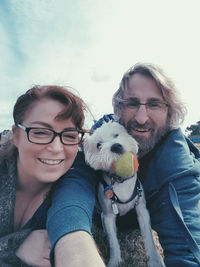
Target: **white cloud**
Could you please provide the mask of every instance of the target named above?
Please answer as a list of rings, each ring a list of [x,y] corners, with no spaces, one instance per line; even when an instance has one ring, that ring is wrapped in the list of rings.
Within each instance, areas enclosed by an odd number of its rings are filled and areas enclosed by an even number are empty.
[[[6,115],[10,113],[10,111],[11,113],[13,108],[11,102],[9,101],[3,101],[5,102],[0,101],[0,115],[4,115],[5,114]]]
[[[188,1],[174,0],[165,1],[155,0],[147,1],[123,0],[76,0],[72,1],[58,0],[28,0],[3,0],[0,4],[0,32],[2,41],[0,45],[1,57],[0,68],[1,74],[0,87],[1,85],[0,99],[13,104],[17,97],[33,84],[41,84],[52,83],[68,85],[76,88],[89,105],[96,119],[106,113],[112,112],[111,98],[118,85],[122,75],[129,67],[139,61],[146,61],[160,64],[175,81],[180,89],[184,100],[188,103],[189,113],[187,120],[188,125],[199,117],[200,112],[195,112],[198,105],[199,83],[198,73],[200,57],[199,49],[200,41],[198,32],[200,23],[199,10],[200,4],[199,0]],[[0,120],[0,127],[7,127],[6,120]]]

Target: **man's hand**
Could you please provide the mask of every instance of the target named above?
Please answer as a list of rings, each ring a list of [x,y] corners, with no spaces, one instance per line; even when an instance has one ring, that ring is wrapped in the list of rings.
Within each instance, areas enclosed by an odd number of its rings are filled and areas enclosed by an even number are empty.
[[[45,230],[35,230],[30,233],[30,234],[24,241],[18,249],[17,248],[16,254],[23,262],[31,266],[36,267],[50,267],[49,255],[50,251],[50,244],[47,231]]]

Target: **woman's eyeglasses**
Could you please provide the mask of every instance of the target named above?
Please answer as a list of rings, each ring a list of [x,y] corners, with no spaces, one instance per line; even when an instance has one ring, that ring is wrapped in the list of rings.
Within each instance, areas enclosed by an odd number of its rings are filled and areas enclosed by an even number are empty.
[[[20,124],[17,124],[16,126],[24,130],[27,134],[28,141],[32,143],[39,144],[48,144],[52,143],[56,136],[59,136],[60,138],[61,143],[65,145],[75,145],[80,144],[83,138],[84,134],[84,132],[71,128],[68,129],[58,133],[51,129],[45,128],[30,127],[26,127]]]

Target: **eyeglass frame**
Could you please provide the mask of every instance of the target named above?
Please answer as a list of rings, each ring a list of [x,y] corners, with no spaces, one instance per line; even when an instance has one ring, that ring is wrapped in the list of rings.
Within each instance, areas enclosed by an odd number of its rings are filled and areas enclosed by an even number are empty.
[[[147,105],[151,103],[151,101],[149,101],[145,103],[140,103],[138,100],[138,107],[134,106],[136,107],[129,105],[131,106],[126,105],[126,103],[131,103],[131,99],[120,99],[119,98],[118,103],[123,105],[127,108],[137,108],[137,112],[139,110],[141,105],[145,106],[147,111],[149,111],[149,108],[152,112],[153,108],[152,111],[150,106]],[[155,104],[158,103],[165,106],[165,107],[169,107],[169,104],[168,103],[156,100],[157,101],[152,101],[152,105],[154,102]],[[165,112],[164,111],[164,109],[162,110],[162,106],[160,110],[161,111]]]
[[[22,129],[26,132],[28,141],[31,143],[43,145],[49,144],[53,142],[56,136],[59,136],[60,140],[60,142],[64,145],[77,145],[81,143],[83,139],[83,137],[85,133],[85,132],[77,130],[78,129],[72,129],[66,130],[59,132],[57,132],[53,130],[48,128],[32,127],[27,127],[21,124],[16,124],[16,126],[20,128],[21,129]],[[31,141],[29,137],[29,132],[33,129],[42,129],[51,131],[53,134],[53,136],[50,142],[46,143],[39,143]],[[77,131],[80,135],[81,133],[81,137],[78,143],[70,144],[65,144],[62,140],[62,136],[63,132],[70,132],[72,131]]]

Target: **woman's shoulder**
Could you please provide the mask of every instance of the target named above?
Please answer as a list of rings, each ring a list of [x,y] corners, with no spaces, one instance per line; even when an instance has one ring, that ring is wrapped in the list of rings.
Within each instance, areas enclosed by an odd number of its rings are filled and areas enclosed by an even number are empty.
[[[12,181],[10,181],[9,177],[13,176],[13,173],[15,177],[16,167],[15,152],[15,148],[13,143],[13,139],[12,132],[8,130],[4,130],[1,134],[0,132],[0,187],[2,190],[2,187],[6,187],[11,183],[12,185]]]
[[[4,130],[4,131],[0,133],[0,163],[2,162],[7,158],[9,158],[14,151],[15,148],[13,142],[13,135],[11,131],[9,130]]]

